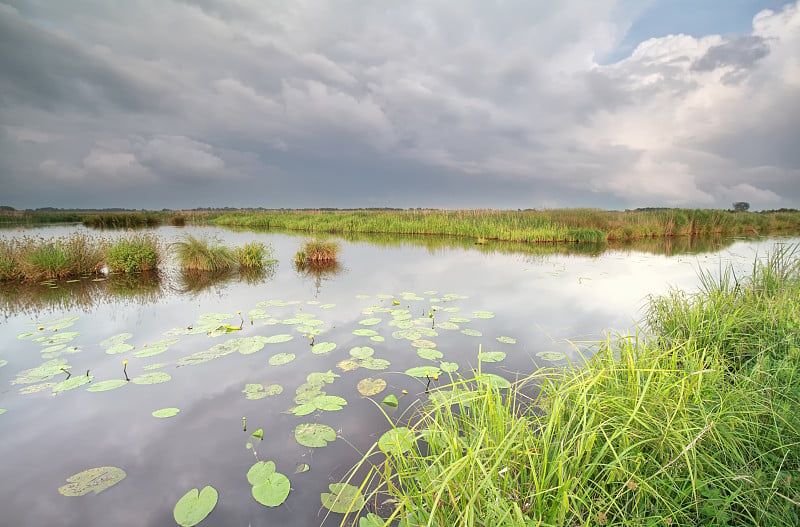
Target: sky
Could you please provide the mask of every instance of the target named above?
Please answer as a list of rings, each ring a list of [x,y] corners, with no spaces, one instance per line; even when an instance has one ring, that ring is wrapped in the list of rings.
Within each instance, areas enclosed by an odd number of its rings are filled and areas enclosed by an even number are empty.
[[[0,204],[16,207],[175,209],[202,207],[312,208],[317,207],[545,208],[580,207],[619,209],[642,207],[730,208],[733,202],[747,201],[753,210],[800,206],[800,0],[373,0],[125,0],[0,0]]]

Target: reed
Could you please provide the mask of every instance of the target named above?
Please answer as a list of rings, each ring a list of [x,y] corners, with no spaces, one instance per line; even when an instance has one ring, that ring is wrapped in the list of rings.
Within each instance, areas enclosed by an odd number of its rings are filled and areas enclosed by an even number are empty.
[[[240,269],[263,269],[269,263],[275,261],[272,248],[265,245],[259,242],[252,242],[235,248],[235,252]]]
[[[340,248],[337,242],[329,240],[311,239],[304,242],[301,248],[295,255],[295,264],[298,265],[311,264],[311,265],[330,262],[336,262]]]
[[[145,211],[141,212],[94,213],[86,215],[81,222],[88,227],[102,229],[139,228],[158,226],[162,223],[162,214],[154,212]]]
[[[119,239],[110,245],[106,253],[106,262],[111,272],[118,272],[133,273],[157,269],[162,259],[160,242],[155,236],[148,234],[140,234],[127,238]]]
[[[548,525],[800,525],[800,371],[800,260],[797,247],[786,247],[756,261],[750,277],[734,277],[731,271],[702,276],[702,290],[696,294],[677,293],[651,300],[649,335],[613,338],[599,344],[590,360],[563,370],[539,370],[503,393],[478,369],[473,379],[453,378],[451,384],[425,398],[409,420],[393,424],[408,427],[412,440],[375,444],[347,476],[368,494],[365,504],[353,514],[378,513],[387,525],[400,519],[400,525],[520,526]]]
[[[182,240],[174,243],[173,247],[181,268],[190,271],[199,271],[216,273],[229,271],[235,268],[238,263],[235,252],[213,240],[199,239],[189,235]]]
[[[95,272],[100,266],[103,260],[103,247],[101,242],[83,234],[77,233],[65,238],[53,238],[49,239],[26,237],[0,241],[0,280],[38,280],[61,279],[84,275]]]

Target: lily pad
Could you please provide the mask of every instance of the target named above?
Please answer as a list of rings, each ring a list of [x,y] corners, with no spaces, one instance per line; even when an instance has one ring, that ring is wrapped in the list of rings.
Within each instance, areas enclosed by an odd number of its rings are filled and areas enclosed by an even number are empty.
[[[536,353],[536,356],[542,360],[546,361],[553,362],[559,361],[564,359],[568,356],[564,353],[555,351],[544,351]]]
[[[117,467],[109,466],[103,466],[85,470],[67,478],[67,484],[58,488],[59,493],[65,496],[82,496],[90,492],[97,494],[109,488],[118,483],[127,476],[125,471]]]
[[[227,341],[216,345],[207,350],[197,352],[182,358],[177,361],[177,366],[183,366],[201,364],[220,357],[228,355],[234,352],[239,348],[238,343],[239,339],[231,339]]]
[[[167,418],[172,417],[176,415],[180,412],[180,409],[173,407],[169,407],[167,408],[163,408],[152,412],[152,415],[157,418]]]
[[[385,523],[383,519],[379,516],[373,513],[369,513],[365,516],[360,518],[359,521],[358,527],[383,527]]]
[[[381,436],[378,442],[379,447],[386,453],[391,453],[397,455],[407,452],[411,449],[415,442],[414,433],[405,426],[400,428],[394,428],[388,431]]]
[[[253,319],[267,319],[272,317],[264,309],[258,308],[254,308],[246,313]]]
[[[247,475],[248,481],[253,485],[252,492],[254,499],[263,505],[270,507],[276,507],[284,503],[290,491],[290,480],[283,474],[276,472],[274,462],[270,461],[267,462],[259,461],[251,467]]]
[[[332,303],[326,303],[328,304],[323,304],[318,307],[321,309],[331,309],[335,307],[337,305]]]
[[[458,370],[459,366],[457,363],[453,362],[441,362],[440,367],[442,371],[448,373],[452,373]]]
[[[269,344],[274,344],[287,342],[295,338],[289,334],[280,334],[267,337],[264,343]]]
[[[355,347],[351,348],[350,352],[349,352],[352,357],[356,359],[366,359],[370,357],[374,354],[374,349],[367,346],[361,347]]]
[[[398,339],[402,339],[414,341],[421,339],[422,335],[420,332],[414,329],[401,329],[392,333],[393,338]]]
[[[278,366],[287,364],[296,359],[296,355],[292,353],[279,353],[269,358],[268,363],[273,366]]]
[[[20,340],[24,340],[29,338],[37,334],[36,332],[23,332],[19,334],[18,333],[17,338]]]
[[[437,329],[450,330],[459,330],[460,326],[457,324],[450,321],[445,321],[447,322],[443,322],[436,324]]]
[[[307,447],[317,448],[326,446],[328,442],[336,440],[336,433],[334,429],[327,425],[316,423],[306,423],[298,425],[295,429],[295,438],[298,443]]]
[[[494,313],[490,311],[474,311],[473,313],[473,317],[483,319],[490,319],[495,317]]]
[[[1,415],[7,412],[7,409],[3,408],[0,408],[0,415]]]
[[[164,339],[147,345],[141,350],[133,354],[134,357],[141,358],[154,356],[166,352],[169,346],[179,341],[176,339]]]
[[[424,339],[420,339],[412,342],[411,345],[416,348],[435,348],[436,344],[435,342],[428,340]]]
[[[358,369],[360,365],[359,361],[347,359],[343,360],[336,364],[337,368],[344,372],[351,371]]]
[[[502,343],[512,344],[516,344],[516,339],[506,336],[501,336],[496,338],[496,340]]]
[[[173,513],[175,521],[183,527],[192,527],[200,522],[207,517],[217,504],[218,500],[218,492],[213,486],[206,486],[199,493],[197,488],[192,489],[182,496],[175,506]]]
[[[165,364],[167,363],[155,363],[143,367],[142,369],[148,371],[156,370],[162,368],[167,365]]]
[[[109,348],[123,343],[131,338],[132,338],[132,333],[121,333],[108,338],[100,342],[100,346],[104,348]]]
[[[237,315],[229,313],[206,313],[201,315],[195,322],[184,328],[175,328],[166,332],[165,335],[170,336],[194,334],[205,334],[213,331],[221,325],[225,321]]]
[[[372,377],[363,379],[358,383],[357,388],[360,393],[365,396],[373,396],[383,391],[387,385],[386,381],[380,378],[370,378]]]
[[[449,307],[441,308],[442,311],[450,313],[455,313],[460,311],[460,307],[452,306]],[[443,300],[446,301],[448,300]]]
[[[54,394],[65,391],[71,390],[89,383],[93,378],[93,376],[80,375],[78,376],[73,376],[65,380],[58,383],[53,387],[52,392]]]
[[[81,333],[77,332],[63,332],[61,333],[56,333],[51,335],[47,335],[34,339],[35,341],[39,342],[44,346],[48,346],[60,344],[65,344],[70,342]]]
[[[432,360],[436,360],[442,358],[443,354],[438,350],[430,348],[418,348],[417,351],[417,355],[424,359]]]
[[[461,330],[461,333],[468,336],[481,337],[482,335],[483,334],[479,331],[474,329],[465,329]]]
[[[385,340],[384,336],[376,335],[370,337],[370,340],[376,342],[384,342]]]
[[[315,344],[312,348],[312,353],[319,355],[328,353],[332,351],[336,348],[336,344],[332,342],[321,342]]]
[[[36,367],[18,373],[12,384],[30,384],[39,383],[50,379],[56,375],[62,372],[62,369],[69,369],[66,359],[52,359]]]
[[[36,384],[29,386],[24,387],[19,390],[19,393],[24,395],[28,394],[37,393],[46,390],[50,390],[56,383],[49,382],[49,383]]]
[[[295,474],[303,473],[308,471],[310,470],[310,466],[308,464],[304,463],[299,463],[301,464],[298,464],[295,470]]]
[[[321,499],[323,506],[336,513],[345,513],[361,509],[364,505],[364,498],[358,487],[344,483],[334,483],[329,485],[330,493],[321,493]]]
[[[243,391],[246,395],[247,399],[252,400],[258,400],[269,396],[282,394],[283,388],[281,385],[277,384],[264,385],[256,383],[248,383]]]
[[[488,385],[494,388],[499,389],[507,389],[511,387],[511,383],[505,378],[495,374],[483,374],[475,379],[479,382],[484,385]]]
[[[451,322],[459,324],[465,324],[470,322],[471,320],[467,318],[459,317],[453,317],[449,318],[449,322]]]
[[[398,406],[399,402],[397,398],[394,394],[389,394],[383,399],[382,403],[388,406],[395,408]]]
[[[406,370],[405,373],[410,376],[419,378],[432,377],[436,376],[441,374],[442,372],[439,367],[431,366],[421,366],[417,367],[414,367]]]
[[[135,384],[144,385],[158,384],[167,382],[171,380],[171,376],[164,372],[150,372],[133,378],[131,382]]]
[[[125,343],[119,343],[111,346],[106,349],[106,354],[111,354],[109,355],[125,353],[135,348],[133,346]]]
[[[8,364],[8,361],[3,359],[0,359],[0,369]]]
[[[373,336],[378,335],[378,332],[374,330],[368,329],[357,329],[352,332],[353,335],[360,336],[365,336],[369,337]]]
[[[121,379],[111,379],[97,382],[88,387],[85,391],[94,392],[100,392],[107,391],[119,388],[128,384],[127,380]]]
[[[506,353],[499,351],[489,351],[487,352],[480,352],[478,357],[479,361],[489,363],[503,361],[506,357]]]

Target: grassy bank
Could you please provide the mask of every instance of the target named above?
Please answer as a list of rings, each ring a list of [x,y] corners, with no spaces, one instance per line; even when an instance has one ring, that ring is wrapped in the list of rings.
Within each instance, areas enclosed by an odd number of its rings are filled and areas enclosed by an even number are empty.
[[[781,212],[753,213],[716,210],[664,209],[620,212],[591,209],[555,209],[539,211],[460,210],[456,211],[428,210],[284,211],[241,211],[221,215],[210,221],[218,225],[301,231],[313,233],[380,233],[426,235],[436,234],[480,239],[535,243],[580,242],[599,243],[659,237],[723,234],[729,235],[755,233],[800,232],[800,212]]]
[[[400,526],[665,525],[800,525],[800,346],[800,250],[786,247],[755,263],[750,277],[741,278],[726,270],[721,276],[702,275],[702,290],[696,294],[677,293],[650,300],[647,337],[625,337],[601,343],[590,361],[566,370],[540,370],[508,389],[497,389],[498,381],[478,371],[476,379],[458,380],[431,395],[408,420],[384,435],[353,470],[348,483],[355,483],[367,496],[352,501],[354,512],[369,516],[370,526],[400,520]]]

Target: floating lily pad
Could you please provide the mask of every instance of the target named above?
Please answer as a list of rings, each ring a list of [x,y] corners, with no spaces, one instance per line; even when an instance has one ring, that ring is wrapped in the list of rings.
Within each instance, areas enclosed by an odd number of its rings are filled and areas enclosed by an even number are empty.
[[[48,380],[62,372],[62,369],[69,369],[66,359],[52,359],[36,367],[18,373],[12,384],[33,384]]]
[[[104,348],[109,348],[123,343],[131,338],[132,338],[132,333],[121,333],[108,338],[100,342],[100,346]]]
[[[465,324],[470,322],[471,320],[467,318],[459,317],[451,317],[450,319],[449,317],[449,322],[460,324]]]
[[[259,308],[255,308],[250,310],[247,314],[253,319],[267,319],[272,317],[263,309]]]
[[[133,354],[134,357],[143,358],[157,355],[165,352],[169,347],[171,345],[178,342],[178,339],[164,339],[144,346],[143,349]]]
[[[315,344],[312,348],[312,353],[317,355],[329,353],[335,349],[337,345],[332,342],[321,342]]]
[[[413,321],[404,319],[399,320],[393,320],[388,323],[390,326],[399,328],[399,330],[408,330],[414,327]],[[395,337],[398,338],[403,338],[401,337]]]
[[[180,412],[180,409],[173,407],[169,407],[167,408],[163,408],[152,412],[152,415],[157,418],[167,418],[172,417],[176,415]]]
[[[127,380],[121,379],[112,379],[108,380],[100,381],[89,386],[86,390],[90,392],[100,392],[107,391],[119,388],[128,384]]]
[[[269,396],[282,394],[284,388],[278,384],[270,384],[265,386],[257,383],[248,383],[243,391],[246,395],[247,399],[252,400],[258,400]]]
[[[23,332],[19,334],[18,333],[17,338],[20,340],[24,340],[29,338],[37,334],[36,332]]]
[[[378,332],[374,330],[368,329],[357,329],[352,332],[353,335],[360,336],[366,336],[368,337],[378,335]]]
[[[398,406],[399,402],[397,398],[394,394],[389,394],[383,399],[382,403],[388,406],[395,408]]]
[[[259,461],[251,467],[247,474],[248,481],[253,485],[252,492],[254,499],[263,505],[270,507],[276,507],[282,504],[286,499],[290,491],[290,480],[283,474],[276,472],[274,462],[270,461],[267,462]]]
[[[301,416],[307,415],[317,410],[332,411],[342,410],[343,406],[347,405],[347,401],[343,398],[338,396],[330,396],[320,392],[316,395],[308,402],[302,404],[290,410],[294,415]]]
[[[19,393],[25,395],[40,392],[46,390],[50,390],[56,383],[49,382],[51,383],[47,383],[37,384],[33,385],[24,387],[19,390]]]
[[[3,408],[0,408],[0,415],[1,415],[7,412],[7,409]]]
[[[461,333],[468,336],[480,337],[483,335],[480,331],[472,329],[465,329],[461,330]]]
[[[506,336],[501,336],[496,338],[496,340],[502,343],[512,344],[516,344],[516,339]]]
[[[412,341],[411,344],[413,347],[420,348],[435,348],[436,344],[435,342],[429,340],[421,339],[417,339],[419,340]]]
[[[268,363],[273,366],[278,366],[287,364],[296,359],[296,355],[292,353],[279,353],[269,358]]]
[[[433,377],[441,374],[442,372],[439,367],[431,366],[421,366],[417,367],[414,367],[406,370],[405,373],[410,376],[420,378],[429,377]]]
[[[192,527],[196,525],[206,518],[215,507],[218,501],[218,492],[213,486],[206,486],[200,491],[195,487],[182,496],[175,506],[173,512],[175,521],[183,527]]]
[[[453,362],[441,362],[440,367],[443,372],[452,373],[458,370],[459,367],[457,363]]]
[[[393,338],[400,339],[415,341],[421,339],[422,335],[420,332],[414,329],[401,329],[403,330],[394,331],[392,334]]]
[[[216,345],[207,350],[197,352],[182,358],[177,361],[177,366],[183,366],[200,364],[235,352],[239,347],[239,339],[231,339],[227,341]]]
[[[449,330],[459,330],[460,326],[450,321],[445,321],[447,322],[442,322],[437,324],[436,326],[438,329]]]
[[[358,487],[344,483],[334,483],[329,485],[330,493],[321,493],[321,499],[323,506],[336,513],[345,513],[361,509],[364,505],[364,498]]]
[[[8,361],[3,359],[0,359],[0,369],[8,364]]]
[[[118,483],[127,476],[125,471],[117,467],[109,466],[103,466],[85,470],[67,478],[67,484],[58,488],[59,493],[65,496],[82,496],[90,492],[97,494],[109,488]]]
[[[328,304],[323,304],[319,306],[321,310],[322,309],[331,309],[335,307],[337,305],[332,303],[326,303]]]
[[[480,352],[478,357],[479,361],[491,363],[494,362],[498,362],[504,360],[506,357],[506,353],[499,351],[489,351],[487,352]]]
[[[50,346],[43,349],[41,351],[42,354],[48,354],[57,352],[65,348],[66,348],[66,344],[58,344],[56,345]]]
[[[287,342],[295,338],[289,334],[280,334],[267,337],[264,343],[269,344],[274,344]]]
[[[165,364],[167,363],[155,363],[143,367],[142,369],[148,371],[156,370],[162,368],[167,365]]]
[[[135,348],[133,346],[125,343],[119,343],[111,346],[106,349],[106,354],[118,354],[125,353]]]
[[[564,353],[556,351],[544,351],[536,353],[536,356],[542,360],[552,362],[559,361],[564,359],[568,356]]]
[[[387,369],[390,364],[388,360],[371,357],[367,359],[359,362],[359,366],[371,370],[382,370]]]
[[[494,313],[490,311],[474,311],[473,313],[473,317],[483,319],[490,319],[495,317]]]
[[[73,376],[67,379],[56,384],[52,389],[52,393],[57,393],[74,389],[89,383],[93,378],[93,376],[79,375],[81,376]]]
[[[295,470],[295,474],[298,474],[306,472],[310,470],[310,466],[308,464],[304,463],[299,463],[301,464],[298,464]]]
[[[351,371],[355,370],[359,368],[359,362],[352,360],[347,359],[340,362],[335,366],[344,372]]]
[[[417,355],[424,359],[432,360],[436,360],[442,358],[443,354],[438,350],[430,348],[418,348],[417,351]]]
[[[360,326],[361,325],[370,326],[380,324],[382,321],[382,319],[373,317],[374,318],[369,318],[359,321]]]
[[[171,376],[164,372],[151,372],[136,377],[131,380],[134,384],[145,385],[158,384],[167,382],[171,380]]]
[[[376,335],[371,337],[370,336],[370,340],[376,342],[384,342],[385,340],[384,336]]]
[[[379,447],[386,453],[391,453],[397,455],[407,452],[411,449],[415,442],[414,433],[405,426],[400,428],[394,428],[388,431],[381,436],[378,442]]]
[[[194,334],[202,334],[212,332],[221,325],[225,321],[232,318],[237,315],[229,313],[206,313],[201,315],[195,322],[184,328],[175,328],[166,332],[165,335],[170,336]]]
[[[460,311],[460,307],[453,306],[447,307],[441,308],[441,310],[445,312],[452,313],[458,312]],[[443,300],[446,301],[448,300]]]
[[[488,385],[494,388],[501,389],[507,389],[511,387],[511,383],[505,378],[495,374],[483,374],[475,379],[479,382],[484,385]]]
[[[333,383],[335,379],[341,377],[335,373],[330,370],[326,372],[313,372],[308,374],[306,379],[308,383],[318,385],[329,384]]]
[[[297,442],[303,446],[317,448],[326,446],[328,442],[336,440],[336,433],[334,429],[327,425],[316,423],[306,423],[298,425],[295,429],[295,438]]]
[[[365,396],[374,396],[381,392],[386,388],[387,384],[385,380],[378,378],[370,378],[372,377],[363,379],[358,383],[357,388],[360,393]]]
[[[373,513],[369,513],[365,516],[360,518],[359,521],[358,527],[383,527],[385,523],[383,519],[379,516]]]
[[[262,336],[253,336],[251,337],[245,337],[234,339],[236,345],[240,354],[246,355],[254,353],[261,350],[266,345],[267,338]]]
[[[81,334],[78,332],[62,332],[50,335],[46,335],[33,340],[39,342],[44,346],[48,346],[60,344],[66,344],[72,341],[76,337]]]

